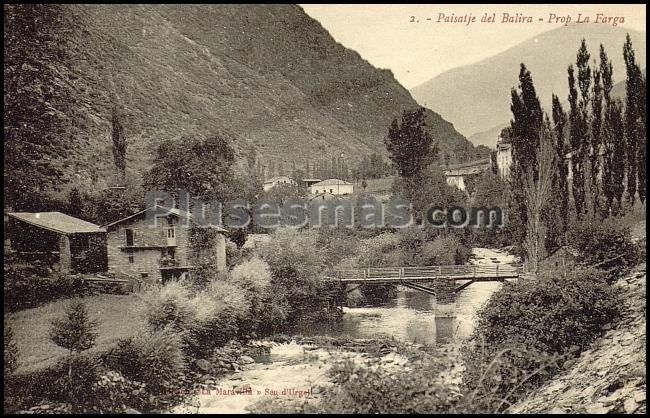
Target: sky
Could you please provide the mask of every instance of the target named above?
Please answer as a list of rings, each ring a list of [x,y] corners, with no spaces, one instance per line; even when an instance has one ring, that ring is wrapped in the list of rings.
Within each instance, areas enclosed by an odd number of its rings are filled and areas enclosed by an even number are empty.
[[[598,5],[590,4],[566,5],[526,5],[430,4],[400,5],[380,4],[335,5],[301,4],[306,13],[319,22],[341,44],[356,51],[374,66],[391,70],[399,82],[407,88],[412,88],[447,70],[476,62],[501,52],[536,35],[553,29],[564,24],[560,19],[570,17],[575,24],[579,14],[583,24],[593,24],[608,28],[614,24],[614,17],[618,17],[617,26],[642,31],[646,30],[646,5]],[[533,23],[520,22],[502,23],[503,13],[507,13],[511,16],[531,16]],[[490,16],[496,14],[495,23],[482,23],[481,19],[486,13]],[[595,22],[598,13],[613,18],[607,23]],[[466,25],[464,17],[475,16],[476,21]],[[442,13],[451,21],[439,20]],[[461,17],[461,22],[456,22],[452,19]],[[553,20],[551,13],[558,19]],[[589,16],[589,22],[584,21]]]

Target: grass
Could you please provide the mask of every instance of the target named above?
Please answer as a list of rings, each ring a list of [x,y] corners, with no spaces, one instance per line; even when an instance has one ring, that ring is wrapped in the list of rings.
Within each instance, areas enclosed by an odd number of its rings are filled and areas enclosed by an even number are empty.
[[[17,373],[21,373],[42,368],[50,365],[67,354],[66,350],[55,345],[49,338],[49,332],[52,320],[63,315],[67,306],[71,299],[62,299],[42,306],[5,315],[5,324],[12,326],[17,347],[19,352]],[[124,295],[100,294],[81,298],[86,304],[90,316],[98,322],[98,335],[95,350],[103,350],[108,348],[119,339],[135,335],[143,329],[144,325],[137,312],[138,300],[138,295],[134,294]]]

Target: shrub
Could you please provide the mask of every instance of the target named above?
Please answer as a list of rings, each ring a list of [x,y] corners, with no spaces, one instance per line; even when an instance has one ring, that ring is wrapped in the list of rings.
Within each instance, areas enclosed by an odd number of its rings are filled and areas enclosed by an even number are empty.
[[[408,366],[411,370],[400,368],[386,368],[379,359],[374,358],[359,364],[349,359],[336,362],[329,371],[329,373],[335,385],[322,388],[322,394],[317,402],[264,402],[254,406],[256,412],[287,412],[348,414],[423,413],[450,412],[457,396],[449,384],[440,383],[440,373],[444,367],[442,361],[432,356],[428,355],[419,359],[412,359]],[[417,374],[410,371],[417,370]]]
[[[196,314],[195,319],[189,326],[187,336],[185,340],[187,345],[186,351],[194,358],[207,358],[213,349],[223,346],[231,339],[237,335],[238,330],[238,316],[232,312],[227,304],[207,292],[202,292],[194,297],[190,302],[194,307]]]
[[[471,338],[471,344],[464,354],[466,369],[464,383],[468,393],[474,393],[474,402],[482,398],[487,409],[498,406],[502,408],[542,382],[558,370],[558,362],[587,348],[600,333],[602,326],[611,321],[619,314],[620,299],[615,290],[604,281],[604,273],[592,268],[580,268],[570,272],[560,271],[551,271],[541,274],[536,281],[521,281],[513,284],[507,283],[495,293],[479,313],[475,330]]]
[[[18,349],[13,338],[13,331],[10,325],[6,324],[4,328],[3,336],[4,336],[3,346],[4,348],[3,354],[4,360],[4,373],[5,379],[12,374],[16,369],[18,365]]]
[[[121,373],[113,371],[108,371],[101,374],[91,388],[93,400],[92,407],[93,412],[106,413],[104,412],[120,413],[124,413],[127,408],[146,409],[150,406],[149,397],[145,389],[145,384],[138,382],[134,382],[124,377]]]
[[[182,338],[172,327],[170,326],[151,332],[146,332],[136,337],[120,340],[115,347],[105,356],[105,363],[108,368],[118,371],[129,380],[144,383],[148,391],[154,395],[167,394],[185,368],[185,359],[183,351],[184,345]]]
[[[73,355],[67,360],[60,362],[66,365],[60,368],[61,372],[54,383],[55,392],[49,394],[56,399],[60,399],[71,404],[73,412],[85,411],[92,408],[94,401],[93,392],[89,390],[97,381],[101,372],[100,361],[94,356],[77,353]],[[62,372],[66,366],[68,369],[68,373]]]
[[[6,310],[12,311],[35,307],[58,299],[92,293],[92,289],[77,276],[65,275],[49,271],[45,268],[36,266],[27,267],[6,262],[4,269],[6,280],[4,280],[4,305]]]
[[[324,247],[318,244],[318,237],[314,230],[301,231],[288,229],[279,229],[273,235],[273,240],[260,246],[260,253],[262,257],[270,266],[272,275],[272,290],[280,301],[285,300],[288,308],[287,316],[291,317],[293,322],[302,321],[310,322],[335,319],[340,317],[340,312],[337,308],[338,302],[343,296],[337,286],[333,286],[325,277],[325,273],[333,267],[333,258],[328,247]]]
[[[579,261],[587,265],[596,265],[600,268],[610,270],[613,274],[610,278],[614,279],[626,269],[634,265],[638,259],[637,249],[632,241],[630,228],[621,219],[613,218],[608,218],[603,221],[591,219],[573,224],[567,233],[567,243],[580,251]]]
[[[194,307],[189,303],[190,291],[182,282],[172,281],[159,288],[151,290],[142,295],[142,299],[143,305],[140,312],[151,329],[155,331],[160,330],[168,326],[170,326],[178,331],[182,332],[188,329],[195,316]]]

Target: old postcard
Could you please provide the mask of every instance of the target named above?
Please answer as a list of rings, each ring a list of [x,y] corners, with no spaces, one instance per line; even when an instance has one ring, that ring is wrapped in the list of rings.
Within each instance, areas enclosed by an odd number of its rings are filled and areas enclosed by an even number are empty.
[[[4,412],[12,414],[159,413],[346,413],[646,413],[646,4],[300,4],[6,4],[4,14]]]

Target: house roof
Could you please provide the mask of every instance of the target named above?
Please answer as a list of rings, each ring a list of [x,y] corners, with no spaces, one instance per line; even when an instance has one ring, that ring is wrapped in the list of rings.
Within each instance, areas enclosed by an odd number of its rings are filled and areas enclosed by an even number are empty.
[[[87,233],[92,233],[107,232],[104,228],[94,224],[65,214],[60,212],[39,212],[35,213],[21,212],[8,213],[8,216],[38,227],[62,234]]]
[[[124,218],[115,221],[102,226],[107,229],[113,226],[121,223],[136,217],[145,213],[150,210],[159,210],[161,209],[169,212],[169,214],[173,215],[180,218],[181,217],[192,219],[193,215],[189,212],[176,208],[169,208],[159,205],[155,205],[143,210],[142,210]],[[227,232],[227,230],[221,227],[217,226],[211,226],[215,229],[220,232]]]
[[[338,179],[328,179],[319,182],[311,186],[321,186],[340,185],[352,185],[354,184]]]
[[[269,183],[274,183],[280,180],[288,180],[293,181],[290,177],[286,176],[278,176],[274,177],[263,182],[266,184]]]

